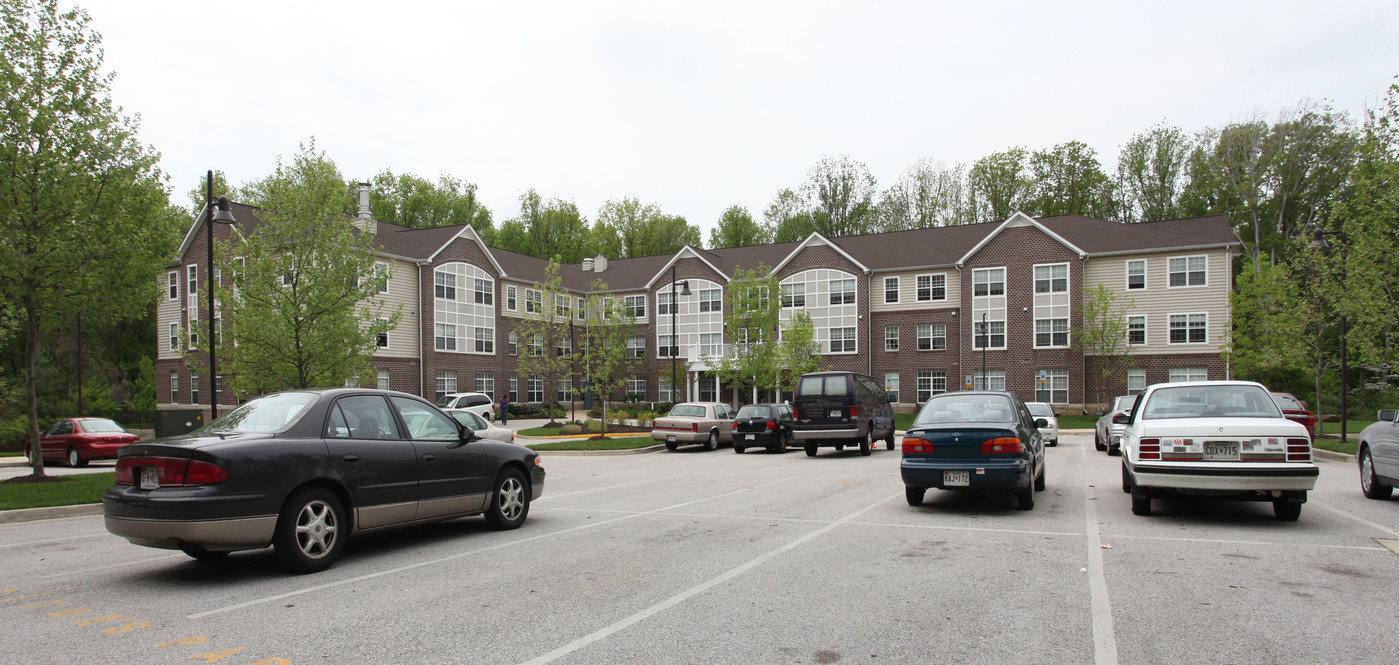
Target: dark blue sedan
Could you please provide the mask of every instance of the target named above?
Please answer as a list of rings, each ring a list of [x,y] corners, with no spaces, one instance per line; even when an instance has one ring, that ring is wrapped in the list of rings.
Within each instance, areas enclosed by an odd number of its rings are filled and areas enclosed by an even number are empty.
[[[1008,490],[1013,492],[1021,509],[1030,510],[1035,506],[1034,492],[1045,490],[1045,460],[1044,445],[1038,428],[1046,423],[1035,419],[1017,396],[1009,392],[968,391],[936,394],[926,403],[903,439],[901,469],[908,505],[921,506],[927,489],[962,490]]]

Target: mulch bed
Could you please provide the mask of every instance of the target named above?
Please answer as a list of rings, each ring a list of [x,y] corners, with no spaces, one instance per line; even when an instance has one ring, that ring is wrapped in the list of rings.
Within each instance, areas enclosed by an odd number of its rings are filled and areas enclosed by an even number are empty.
[[[606,427],[608,433],[649,433],[653,430],[649,427],[630,425],[611,424]],[[562,428],[564,424],[558,423],[557,427]],[[551,427],[551,424],[546,424],[541,427]]]

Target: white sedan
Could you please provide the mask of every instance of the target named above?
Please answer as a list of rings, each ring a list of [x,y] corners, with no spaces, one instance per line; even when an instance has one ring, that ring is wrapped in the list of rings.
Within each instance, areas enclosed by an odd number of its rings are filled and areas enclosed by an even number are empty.
[[[1308,491],[1313,490],[1319,471],[1312,458],[1311,442],[1305,427],[1284,417],[1265,387],[1252,381],[1207,381],[1151,385],[1126,424],[1122,444],[1123,491],[1132,495],[1132,511],[1138,515],[1150,515],[1153,498],[1167,493],[1246,500],[1272,501],[1276,517],[1288,521],[1297,520]]]
[[[515,441],[514,431],[488,422],[477,413],[470,411],[453,409],[445,412],[464,426],[472,430],[478,437],[497,440],[511,443]]]

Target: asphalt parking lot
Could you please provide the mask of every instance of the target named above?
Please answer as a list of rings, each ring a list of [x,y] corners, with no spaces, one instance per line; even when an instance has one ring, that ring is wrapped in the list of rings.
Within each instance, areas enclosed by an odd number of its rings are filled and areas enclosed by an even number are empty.
[[[1399,539],[1399,499],[1379,502],[1362,498],[1353,465],[1327,462],[1298,523],[1278,522],[1269,504],[1157,501],[1152,517],[1134,517],[1120,486],[1118,459],[1095,452],[1089,435],[1067,435],[1049,452],[1048,485],[1032,512],[1016,510],[1014,498],[930,492],[922,508],[905,505],[896,452],[803,454],[699,450],[611,457],[545,456],[549,484],[521,530],[493,533],[476,517],[353,540],[343,559],[326,573],[288,576],[268,551],[236,554],[219,563],[199,563],[178,553],[136,547],[106,533],[99,516],[0,525],[0,620],[6,627],[4,663],[223,663],[869,663],[992,662],[1035,663],[1392,663],[1398,616],[1399,556],[1384,544]]]

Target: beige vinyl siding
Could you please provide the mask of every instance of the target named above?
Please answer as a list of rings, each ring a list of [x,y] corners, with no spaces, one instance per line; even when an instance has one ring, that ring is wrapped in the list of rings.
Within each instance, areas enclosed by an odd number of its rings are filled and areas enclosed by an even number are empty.
[[[525,318],[525,289],[535,289],[533,282],[529,283],[510,281],[500,278],[497,296],[496,313],[497,317]],[[507,294],[506,288],[512,285],[516,290],[516,310],[510,310],[506,308]],[[576,295],[572,306],[577,307]]]
[[[162,289],[157,307],[157,360],[178,359],[182,357],[181,351],[177,349],[171,349],[168,340],[170,323],[179,323],[182,333],[188,323],[184,321],[183,307],[185,287],[182,266],[180,282],[180,298],[173,300],[168,299],[168,288],[162,280]],[[165,279],[166,270],[161,275],[161,280]]]
[[[910,271],[884,272],[872,274],[867,281],[869,292],[870,312],[919,311],[934,309],[948,309],[960,306],[960,274],[954,267],[943,269],[922,269]],[[917,275],[940,274],[944,276],[946,289],[946,300],[916,302],[916,291]],[[885,303],[884,279],[888,277],[899,277],[899,303]]]
[[[419,351],[419,338],[418,268],[415,264],[401,260],[378,258],[375,262],[388,263],[390,267],[390,274],[387,294],[379,294],[382,304],[380,310],[386,317],[401,305],[401,316],[398,325],[389,331],[389,348],[375,350],[376,357],[417,358]],[[426,283],[423,288],[431,289],[431,283]]]
[[[1225,343],[1229,322],[1230,263],[1228,249],[1174,251],[1090,258],[1084,265],[1084,288],[1093,288],[1100,282],[1119,294],[1135,302],[1124,314],[1147,317],[1147,345],[1129,347],[1131,354],[1182,354],[1219,353]],[[1207,282],[1205,286],[1168,288],[1168,258],[1200,255],[1207,256]],[[1169,344],[1169,314],[1208,314],[1207,344]],[[1146,289],[1126,291],[1127,260],[1146,259]]]

